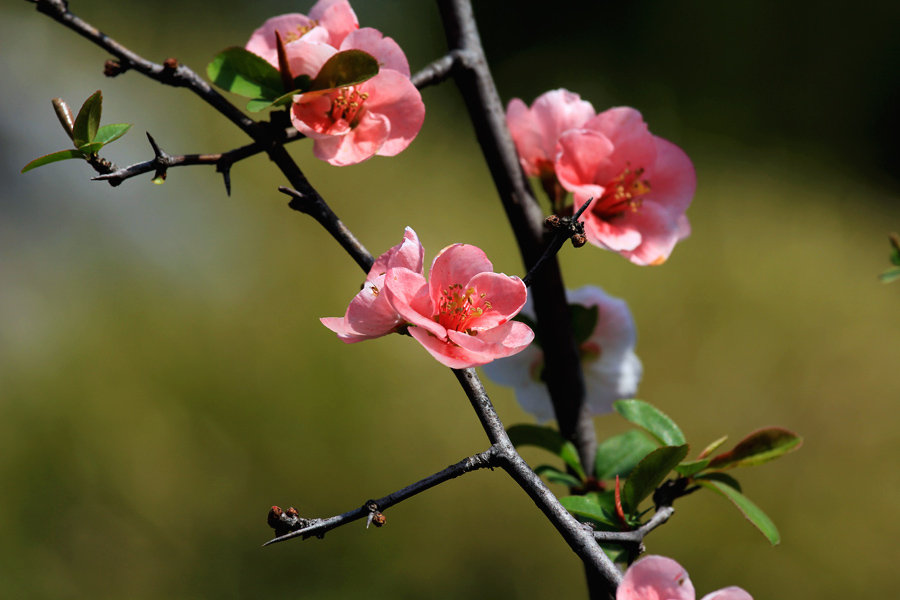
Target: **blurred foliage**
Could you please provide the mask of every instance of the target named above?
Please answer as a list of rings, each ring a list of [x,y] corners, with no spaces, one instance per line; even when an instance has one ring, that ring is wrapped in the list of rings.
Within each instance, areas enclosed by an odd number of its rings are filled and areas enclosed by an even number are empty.
[[[77,160],[19,175],[22,164],[65,141],[50,107],[51,97],[83,98],[102,87],[105,118],[151,132],[169,153],[222,151],[246,143],[241,133],[184,91],[161,87],[132,73],[103,79],[104,54],[20,2],[0,7],[7,58],[0,67],[5,93],[0,122],[0,431],[0,595],[35,598],[249,598],[279,596],[318,598],[535,598],[583,595],[582,569],[559,537],[509,479],[497,472],[471,473],[387,512],[387,526],[376,530],[350,526],[318,539],[259,549],[269,534],[264,518],[271,504],[296,505],[303,516],[325,516],[353,508],[486,447],[487,443],[452,375],[401,336],[346,346],[316,320],[342,313],[363,276],[312,221],[287,209],[276,170],[261,156],[234,167],[231,198],[212,168],[174,169],[166,186],[151,186],[149,175],[114,188],[88,180],[92,173]],[[482,32],[505,101],[565,85],[602,108],[618,103],[640,107],[655,133],[676,141],[695,159],[701,185],[689,214],[694,232],[663,267],[642,269],[594,248],[563,251],[567,285],[599,284],[629,301],[638,324],[645,375],[639,395],[673,416],[689,439],[705,440],[777,424],[805,436],[803,452],[742,476],[744,491],[777,521],[784,541],[774,550],[719,499],[697,495],[647,541],[651,552],[671,555],[687,568],[699,590],[739,584],[760,598],[832,599],[893,594],[900,541],[900,477],[890,458],[898,455],[897,287],[877,284],[884,259],[884,234],[898,223],[896,152],[898,77],[897,4],[884,2],[853,11],[827,3],[589,2],[552,13],[545,3],[477,3]],[[430,257],[447,244],[464,241],[482,246],[500,271],[521,273],[519,261],[456,91],[449,84],[424,91],[428,114],[422,134],[404,155],[340,169],[315,161],[303,142],[291,147],[307,174],[346,223],[376,254],[399,241],[405,224],[416,228]],[[71,1],[73,11],[157,62],[173,55],[199,72],[222,48],[242,43],[266,16],[308,8],[307,3],[122,2]],[[414,71],[444,50],[437,12],[430,1],[357,2],[361,22],[384,30],[406,48]],[[124,165],[151,157],[142,135],[133,134],[113,146],[107,158]],[[507,425],[528,420],[506,388],[489,389]],[[597,419],[603,438],[624,431],[620,418]]]

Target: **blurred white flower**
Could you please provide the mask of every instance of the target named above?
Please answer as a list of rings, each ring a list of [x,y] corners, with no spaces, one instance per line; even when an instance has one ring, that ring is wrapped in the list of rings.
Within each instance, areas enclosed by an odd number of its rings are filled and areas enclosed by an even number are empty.
[[[585,286],[573,291],[567,291],[567,298],[573,313],[573,327],[579,343],[579,350],[585,381],[587,406],[592,416],[611,412],[613,402],[619,399],[633,397],[642,375],[642,363],[634,352],[636,330],[633,318],[625,301],[608,295],[597,286]],[[485,374],[498,384],[515,388],[517,400],[524,410],[533,414],[540,423],[555,419],[551,400],[546,386],[541,379],[544,363],[543,349],[535,342],[518,354],[495,361],[482,367]],[[535,318],[530,294],[521,314],[531,319]],[[593,320],[592,307],[596,307],[596,321]]]

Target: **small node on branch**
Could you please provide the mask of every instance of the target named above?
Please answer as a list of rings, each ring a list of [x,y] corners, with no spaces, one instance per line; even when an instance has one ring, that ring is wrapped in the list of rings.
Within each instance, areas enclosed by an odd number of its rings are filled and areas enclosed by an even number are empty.
[[[276,538],[307,526],[309,521],[300,517],[296,508],[291,507],[286,510],[282,510],[279,506],[272,506],[269,511],[267,518],[267,523],[275,532]]]
[[[165,70],[173,71],[178,68],[179,64],[178,60],[173,57],[169,57],[164,60],[163,65]]]
[[[103,74],[107,77],[115,77],[121,74],[127,70],[127,67],[117,60],[113,59],[108,59],[104,64]]]
[[[369,513],[367,517],[366,526],[367,530],[373,523],[376,527],[380,527],[384,525],[386,521],[385,515],[378,510],[377,504],[373,501],[369,499],[364,506]]]

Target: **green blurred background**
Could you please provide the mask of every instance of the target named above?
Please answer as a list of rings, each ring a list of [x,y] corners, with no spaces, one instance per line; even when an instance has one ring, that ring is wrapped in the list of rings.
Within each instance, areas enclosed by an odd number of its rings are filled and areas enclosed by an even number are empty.
[[[340,315],[362,279],[359,270],[312,221],[287,209],[278,172],[261,156],[235,166],[230,198],[209,166],[173,170],[162,187],[143,177],[114,188],[88,180],[93,172],[74,160],[18,174],[31,158],[65,147],[67,141],[53,115],[49,99],[60,95],[75,107],[99,87],[104,93],[104,122],[134,122],[134,130],[105,153],[120,165],[148,159],[147,130],[171,153],[218,152],[247,143],[242,134],[186,91],[164,88],[133,73],[106,80],[101,73],[106,54],[20,2],[0,5],[3,97],[0,126],[0,596],[7,598],[583,598],[582,571],[575,557],[514,484],[500,472],[473,473],[390,510],[386,528],[366,531],[357,523],[318,539],[261,549],[269,505],[296,505],[304,516],[327,516],[353,508],[485,448],[488,443],[451,374],[408,339],[397,336],[347,347],[319,324],[318,316]],[[736,438],[758,427],[781,424],[806,436],[803,450],[775,463],[740,474],[746,492],[777,520],[784,542],[774,549],[723,500],[704,492],[678,502],[676,518],[647,541],[651,552],[671,555],[686,566],[701,594],[728,584],[742,585],[758,598],[827,599],[892,596],[900,553],[897,340],[900,285],[883,286],[875,278],[888,264],[887,232],[900,229],[900,161],[894,145],[900,129],[900,6],[895,3],[655,2],[477,3],[482,33],[504,102],[565,85],[601,108],[625,103],[641,109],[654,132],[679,144],[695,159],[700,187],[689,213],[694,232],[661,268],[640,268],[594,248],[562,252],[568,286],[596,283],[631,302],[646,372],[638,395],[668,411],[698,448],[724,433]],[[405,224],[416,228],[430,256],[458,240],[482,246],[502,272],[521,273],[521,266],[456,89],[447,83],[424,91],[428,114],[423,132],[404,155],[341,169],[318,162],[301,141],[290,148],[313,183],[374,254],[398,242]],[[309,9],[309,3],[72,1],[72,10],[154,61],[173,56],[200,72],[218,49],[241,43],[269,15]],[[401,42],[415,71],[445,51],[437,10],[431,1],[355,2],[361,23],[381,29]],[[487,385],[506,424],[529,421],[507,389]],[[624,430],[620,418],[597,419],[601,437]]]

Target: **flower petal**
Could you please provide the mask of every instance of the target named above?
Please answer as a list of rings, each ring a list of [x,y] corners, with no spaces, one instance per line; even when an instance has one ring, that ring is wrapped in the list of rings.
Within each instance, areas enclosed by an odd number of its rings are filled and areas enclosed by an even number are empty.
[[[408,61],[403,51],[394,39],[385,36],[376,29],[367,27],[351,32],[343,41],[340,46],[340,50],[359,49],[371,55],[377,60],[380,69],[390,69],[396,71],[409,78],[410,72]]]
[[[443,249],[434,259],[429,274],[429,285],[433,306],[439,306],[442,292],[452,285],[466,286],[471,279],[476,275],[483,272],[493,272],[493,266],[483,251],[476,246],[465,244],[454,244]]]
[[[325,137],[320,137],[314,140],[313,152],[316,157],[335,166],[346,166],[360,163],[374,156],[384,144],[389,134],[389,125],[385,117],[367,112],[356,127],[348,131],[346,135]]]
[[[285,44],[285,53],[292,76],[307,75],[313,79],[317,75],[326,61],[337,52],[335,48],[325,42],[310,40],[305,37]]]
[[[329,43],[336,48],[340,46],[342,42],[348,34],[358,28],[358,19],[347,0],[319,0],[310,11],[310,18],[316,20],[329,34]]]
[[[483,314],[470,320],[468,327],[477,330],[492,328],[507,322],[518,313],[524,305],[527,298],[527,289],[520,278],[491,272],[483,272],[474,276],[464,287],[471,288],[488,303],[490,308],[483,304]]]
[[[617,590],[616,600],[695,600],[694,588],[686,571],[675,561],[666,557],[655,555],[651,555],[643,558],[634,563],[626,572]]]
[[[511,321],[499,326],[472,334],[453,330],[447,330],[447,335],[450,340],[470,353],[474,357],[479,357],[480,362],[469,365],[484,364],[498,358],[502,358],[520,352],[534,340],[534,333],[526,324],[516,321]]]
[[[448,367],[456,369],[467,368],[481,364],[481,356],[470,352],[448,341],[439,339],[433,335],[428,330],[418,327],[410,327],[409,334],[415,339],[440,363]]]
[[[404,150],[418,134],[423,124],[425,116],[425,107],[419,91],[403,74],[390,69],[386,69],[361,85],[361,90],[370,95],[365,104],[368,115],[374,113],[384,116],[389,124],[389,134],[377,153],[382,156],[393,156]]]
[[[635,250],[641,243],[643,238],[641,230],[630,219],[631,213],[624,213],[624,217],[618,217],[612,220],[606,220],[594,212],[592,208],[588,208],[580,219],[584,224],[586,237],[592,244],[621,253],[625,251]],[[574,209],[578,210],[590,197],[598,198],[597,190],[600,186],[583,186],[575,192],[573,201]]]
[[[644,198],[655,201],[665,206],[669,212],[675,215],[682,215],[690,205],[696,190],[696,173],[691,161],[684,151],[673,143],[658,137],[653,137],[657,149],[655,162],[647,175],[649,179],[651,188]]]
[[[559,151],[556,157],[555,169],[561,184],[568,190],[573,192],[586,185],[594,184],[602,186],[607,184],[611,177],[598,180],[598,172],[611,171],[611,163],[615,147],[610,139],[601,133],[585,129],[575,129],[563,133],[559,139]]]
[[[701,600],[753,600],[751,595],[740,587],[732,586],[711,593],[704,596]]]
[[[276,31],[281,35],[283,42],[287,43],[304,35],[307,31],[311,33],[315,26],[315,22],[305,15],[298,13],[290,13],[270,18],[264,22],[262,26],[255,30],[246,44],[245,49],[263,58],[277,69],[278,65],[277,48],[275,35]],[[317,41],[326,41],[327,34],[323,30],[312,37]]]
[[[446,339],[446,329],[434,321],[433,317],[436,312],[428,292],[428,285],[423,275],[403,267],[389,268],[385,280],[385,286],[384,290],[390,303],[401,317],[411,324],[426,330],[442,339]]]

